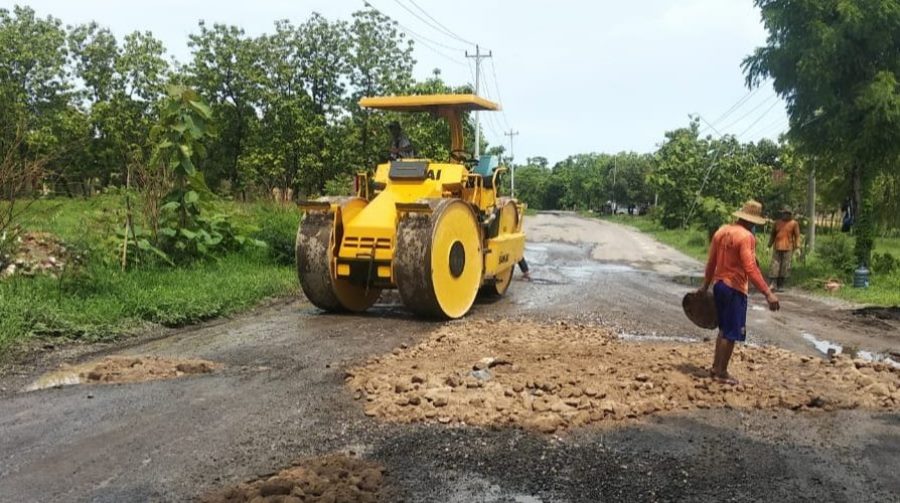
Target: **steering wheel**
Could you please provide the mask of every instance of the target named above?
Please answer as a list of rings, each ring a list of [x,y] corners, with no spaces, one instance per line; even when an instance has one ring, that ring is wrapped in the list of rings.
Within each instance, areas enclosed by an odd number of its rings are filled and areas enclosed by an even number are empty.
[[[476,162],[471,153],[464,149],[455,149],[450,151],[450,156],[451,160],[454,160],[462,163],[466,165],[472,165]]]

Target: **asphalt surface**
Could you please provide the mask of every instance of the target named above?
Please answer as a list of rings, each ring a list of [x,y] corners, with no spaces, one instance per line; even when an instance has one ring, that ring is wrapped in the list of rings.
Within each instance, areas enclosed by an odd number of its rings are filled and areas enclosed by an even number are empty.
[[[366,417],[343,384],[344,368],[422,338],[437,325],[412,319],[390,296],[365,316],[326,316],[301,300],[274,304],[231,320],[80,354],[80,360],[111,353],[205,358],[225,365],[212,375],[122,385],[74,386],[20,393],[25,384],[68,353],[56,352],[0,377],[0,452],[0,501],[185,501],[214,488],[271,473],[297,459],[337,451],[353,451],[387,466],[385,501],[479,502],[708,501],[900,501],[900,413],[707,410],[681,414],[653,416],[652,420],[609,428],[584,428],[553,437],[509,429],[386,424]],[[680,301],[700,264],[627,228],[564,214],[541,214],[527,219],[532,282],[515,281],[507,296],[493,303],[476,305],[471,318],[560,319],[607,326],[627,336],[702,339],[713,334],[691,326],[680,311]],[[877,353],[900,349],[900,331],[892,322],[856,316],[845,306],[788,293],[779,314],[757,309],[763,300],[755,297],[750,315],[750,342],[780,345],[812,356],[821,354],[808,336]]]

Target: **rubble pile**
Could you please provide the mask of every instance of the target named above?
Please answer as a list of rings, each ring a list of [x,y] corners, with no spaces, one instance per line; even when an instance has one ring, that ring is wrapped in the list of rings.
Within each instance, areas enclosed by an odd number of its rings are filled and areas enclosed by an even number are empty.
[[[37,274],[45,274],[55,277],[63,272],[70,261],[74,259],[60,239],[51,234],[43,232],[26,232],[17,238],[16,248],[12,256],[0,257],[0,279],[16,275],[27,276],[33,276]]]
[[[275,502],[284,503],[299,503],[304,502],[323,503],[327,502],[358,503],[370,503],[378,501],[383,481],[384,469],[380,466],[369,461],[343,455],[332,455],[319,458],[302,460],[276,474],[216,491],[200,498],[203,503]]]
[[[208,374],[221,367],[221,365],[207,360],[192,358],[167,358],[155,356],[108,356],[101,359],[76,365],[62,364],[57,370],[47,373],[26,388],[27,391],[78,384],[119,383],[137,382],[175,378],[188,375]]]
[[[741,382],[734,386],[711,379],[707,370],[711,362],[713,343],[627,342],[598,327],[506,321],[474,321],[445,325],[416,347],[395,349],[392,354],[371,359],[363,366],[348,370],[346,384],[369,416],[402,422],[460,423],[489,426],[510,425],[549,433],[570,427],[629,420],[652,414],[711,408],[768,409],[837,409],[862,408],[900,410],[900,370],[883,363],[855,360],[839,355],[827,361],[771,347],[737,346],[729,370]]]

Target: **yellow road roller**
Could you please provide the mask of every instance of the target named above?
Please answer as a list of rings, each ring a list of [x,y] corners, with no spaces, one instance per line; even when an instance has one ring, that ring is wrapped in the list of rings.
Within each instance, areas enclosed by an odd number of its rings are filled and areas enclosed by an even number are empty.
[[[419,316],[443,319],[460,318],[468,312],[479,294],[503,295],[510,286],[515,264],[523,257],[525,242],[523,227],[524,207],[515,200],[497,196],[498,177],[503,170],[495,156],[485,155],[476,160],[464,147],[462,121],[465,112],[500,110],[498,105],[475,95],[465,94],[370,97],[360,100],[361,107],[400,112],[427,112],[448,122],[450,133],[450,158],[445,160],[418,158],[400,158],[378,165],[371,180],[365,172],[357,175],[355,197],[326,197],[300,203],[304,215],[299,226],[296,243],[296,261],[301,288],[312,304],[326,311],[362,312],[374,305],[383,290],[397,288],[405,307]]]

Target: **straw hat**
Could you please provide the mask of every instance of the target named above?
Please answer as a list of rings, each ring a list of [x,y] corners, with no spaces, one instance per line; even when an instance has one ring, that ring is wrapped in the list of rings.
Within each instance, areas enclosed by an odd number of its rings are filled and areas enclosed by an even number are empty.
[[[753,200],[748,200],[740,210],[734,212],[732,215],[740,219],[759,225],[763,225],[767,223],[767,219],[762,214],[762,205],[760,202]]]

